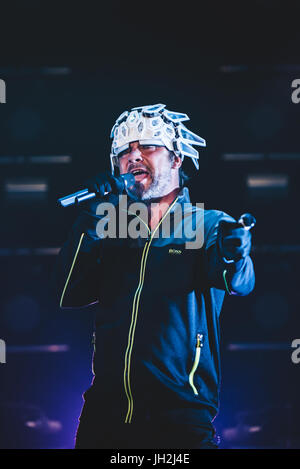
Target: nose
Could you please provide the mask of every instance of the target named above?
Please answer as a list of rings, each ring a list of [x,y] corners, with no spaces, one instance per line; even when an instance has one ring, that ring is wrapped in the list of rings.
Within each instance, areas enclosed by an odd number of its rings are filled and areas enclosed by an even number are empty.
[[[128,162],[134,162],[141,161],[143,159],[142,154],[139,148],[137,146],[136,148],[132,148],[129,154],[128,155]]]

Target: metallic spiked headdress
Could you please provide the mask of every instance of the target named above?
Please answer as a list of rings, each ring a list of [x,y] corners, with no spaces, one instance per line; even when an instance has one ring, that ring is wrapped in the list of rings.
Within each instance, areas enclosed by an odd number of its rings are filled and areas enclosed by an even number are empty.
[[[190,119],[186,114],[170,111],[166,109],[164,104],[157,104],[132,108],[129,112],[125,111],[117,119],[111,131],[112,144],[110,157],[112,173],[114,174],[114,169],[118,164],[118,154],[129,148],[129,143],[137,141],[145,145],[164,145],[171,151],[182,158],[182,162],[185,156],[191,157],[196,168],[199,169],[199,155],[198,151],[194,149],[192,145],[206,146],[206,140],[187,129],[182,122]]]

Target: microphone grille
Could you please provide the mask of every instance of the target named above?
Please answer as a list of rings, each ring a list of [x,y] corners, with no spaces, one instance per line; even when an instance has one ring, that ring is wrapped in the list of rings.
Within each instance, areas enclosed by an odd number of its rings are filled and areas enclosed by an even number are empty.
[[[129,187],[129,188],[135,184],[135,179],[134,175],[130,173],[126,173],[126,174],[121,175],[121,177],[123,180],[124,185],[125,189]]]

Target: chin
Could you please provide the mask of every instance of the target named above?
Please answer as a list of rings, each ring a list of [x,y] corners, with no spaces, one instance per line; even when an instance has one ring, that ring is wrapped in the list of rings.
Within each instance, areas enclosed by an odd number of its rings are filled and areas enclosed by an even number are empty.
[[[143,185],[139,183],[135,183],[135,184],[132,189],[127,191],[128,195],[136,200],[143,200],[143,196],[145,192],[145,189]]]

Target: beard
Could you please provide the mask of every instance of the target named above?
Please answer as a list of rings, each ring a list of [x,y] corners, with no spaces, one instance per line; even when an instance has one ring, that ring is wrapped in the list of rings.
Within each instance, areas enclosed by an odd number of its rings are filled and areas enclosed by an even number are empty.
[[[169,192],[169,189],[171,181],[171,167],[172,165],[171,162],[169,168],[168,166],[164,167],[162,171],[158,174],[152,176],[152,181],[147,190],[142,183],[137,182],[130,191],[129,194],[131,196],[135,199],[138,200],[148,201],[152,199],[159,198],[165,195]]]

